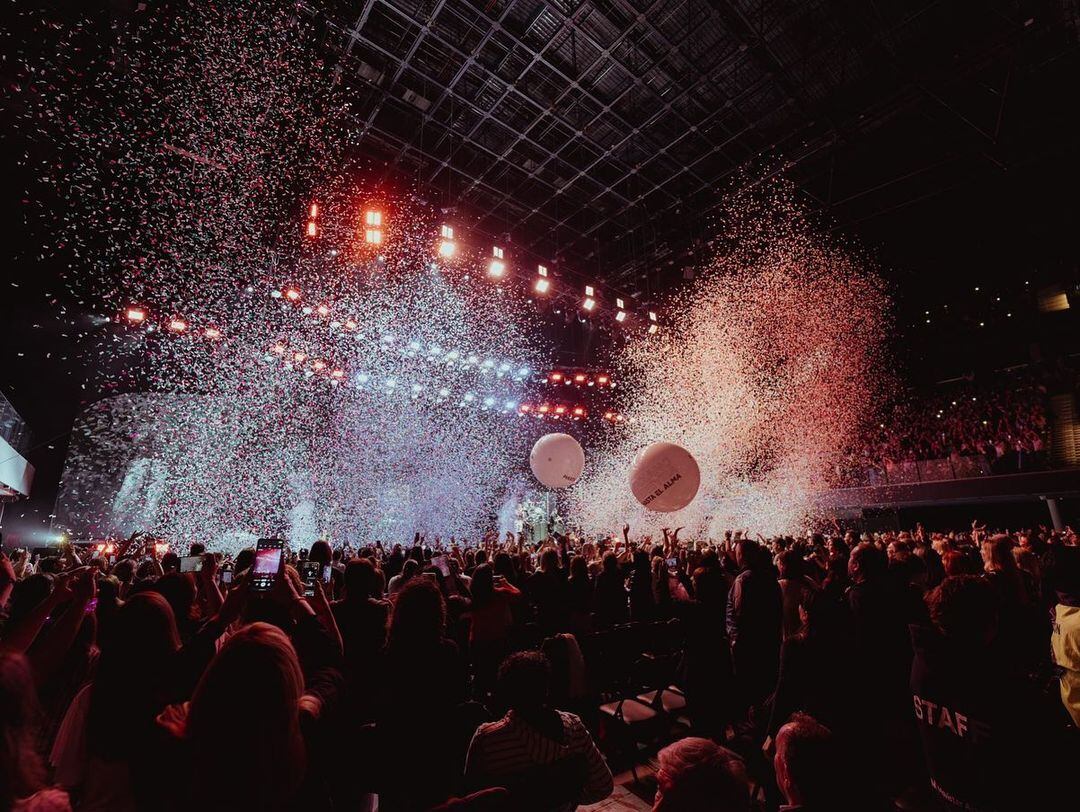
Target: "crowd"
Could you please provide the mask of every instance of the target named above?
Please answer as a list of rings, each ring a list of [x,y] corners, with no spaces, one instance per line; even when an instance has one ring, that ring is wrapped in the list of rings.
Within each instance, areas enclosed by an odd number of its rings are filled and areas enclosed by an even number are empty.
[[[492,535],[471,544],[414,538],[412,544],[335,546],[324,541],[288,553],[267,591],[253,589],[254,549],[228,557],[193,544],[186,558],[144,538],[59,549],[59,555],[0,554],[0,810],[315,809],[448,810],[561,810],[601,801],[613,792],[613,771],[637,770],[653,758],[654,809],[666,812],[915,809],[995,810],[1072,808],[1063,791],[1080,726],[1080,549],[1076,533],[1039,528],[1006,536],[975,525],[961,533],[842,534],[754,540],[739,532],[711,541],[633,536],[629,527],[606,539],[558,536],[538,546]]]
[[[896,404],[867,429],[846,461],[847,477],[870,470],[888,473],[899,465],[927,460],[974,458],[985,460],[988,468],[996,474],[1034,469],[1046,466],[1048,434],[1047,393],[1045,387],[1033,381],[1013,381],[994,386],[958,385],[928,397],[924,395]]]

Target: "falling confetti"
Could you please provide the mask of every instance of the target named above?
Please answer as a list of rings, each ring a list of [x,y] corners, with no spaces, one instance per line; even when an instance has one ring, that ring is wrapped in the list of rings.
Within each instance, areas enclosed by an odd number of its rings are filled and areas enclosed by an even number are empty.
[[[716,229],[721,238],[717,256],[691,286],[673,299],[666,309],[668,325],[646,341],[628,344],[620,363],[626,396],[624,429],[605,448],[574,493],[574,509],[589,530],[610,531],[626,519],[640,529],[656,531],[662,525],[681,524],[700,534],[720,537],[725,529],[746,528],[759,533],[789,533],[802,529],[813,514],[814,495],[836,483],[837,469],[887,386],[882,349],[889,330],[888,301],[882,285],[859,256],[822,238],[784,184],[753,187],[728,201]],[[674,515],[649,514],[633,499],[626,484],[634,454],[654,441],[676,442],[691,451],[702,469],[702,488],[693,504]]]

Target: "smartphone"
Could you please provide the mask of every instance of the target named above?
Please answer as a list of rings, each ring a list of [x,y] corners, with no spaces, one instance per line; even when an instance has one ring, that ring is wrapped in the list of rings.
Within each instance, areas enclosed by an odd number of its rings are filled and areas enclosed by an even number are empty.
[[[431,562],[432,566],[436,567],[440,571],[444,577],[449,577],[450,573],[447,555],[438,555],[432,557]]]
[[[284,548],[284,539],[259,539],[257,543],[250,584],[251,591],[264,592],[271,590],[274,581],[281,568]]]
[[[185,556],[180,558],[180,573],[197,572],[201,571],[203,562],[201,555],[197,555],[193,556]]]
[[[304,597],[312,597],[315,595],[315,583],[321,576],[322,568],[318,561],[305,560],[300,563],[300,576],[304,586]]]
[[[323,567],[322,572],[322,579],[324,584],[329,584],[331,581],[333,567],[329,563]]]
[[[669,569],[677,569],[679,564],[677,556],[667,559],[666,563]]]
[[[220,569],[220,583],[224,585],[228,585],[232,583],[233,577],[233,571],[231,567]]]

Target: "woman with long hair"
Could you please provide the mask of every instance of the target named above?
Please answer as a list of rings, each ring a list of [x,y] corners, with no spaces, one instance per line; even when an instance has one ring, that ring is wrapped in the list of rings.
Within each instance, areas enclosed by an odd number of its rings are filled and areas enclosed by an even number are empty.
[[[377,718],[381,755],[385,760],[382,771],[385,783],[379,788],[380,804],[386,799],[386,808],[423,808],[446,799],[459,775],[465,744],[458,742],[459,708],[466,698],[466,669],[457,645],[446,637],[446,601],[432,578],[418,576],[409,581],[396,596],[392,610],[384,659],[384,683]],[[416,764],[425,764],[425,780],[416,782],[413,771]]]
[[[191,758],[192,797],[204,808],[268,810],[290,808],[306,774],[308,755],[301,729],[301,715],[306,712],[317,717],[320,703],[316,698],[305,698],[303,673],[295,650],[286,633],[267,623],[252,623],[231,636],[208,667],[192,698],[185,725],[186,746]]]
[[[20,653],[0,652],[0,772],[0,809],[16,812],[70,812],[71,807],[66,792],[46,787],[46,772],[42,757],[37,748],[39,715],[32,671],[26,658]]]

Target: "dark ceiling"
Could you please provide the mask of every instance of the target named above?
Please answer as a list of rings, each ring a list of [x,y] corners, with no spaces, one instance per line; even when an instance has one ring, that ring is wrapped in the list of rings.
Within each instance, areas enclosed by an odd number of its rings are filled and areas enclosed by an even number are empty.
[[[1072,0],[930,2],[850,0],[368,0],[307,6],[365,127],[363,149],[386,162],[387,173],[412,177],[485,235],[511,234],[515,251],[562,263],[644,298],[680,275],[688,257],[709,236],[708,215],[726,191],[763,171],[782,171],[836,224],[881,238],[879,222],[906,208],[958,191],[982,196],[979,186],[1048,159],[1074,156],[1077,69],[1078,7]]]

